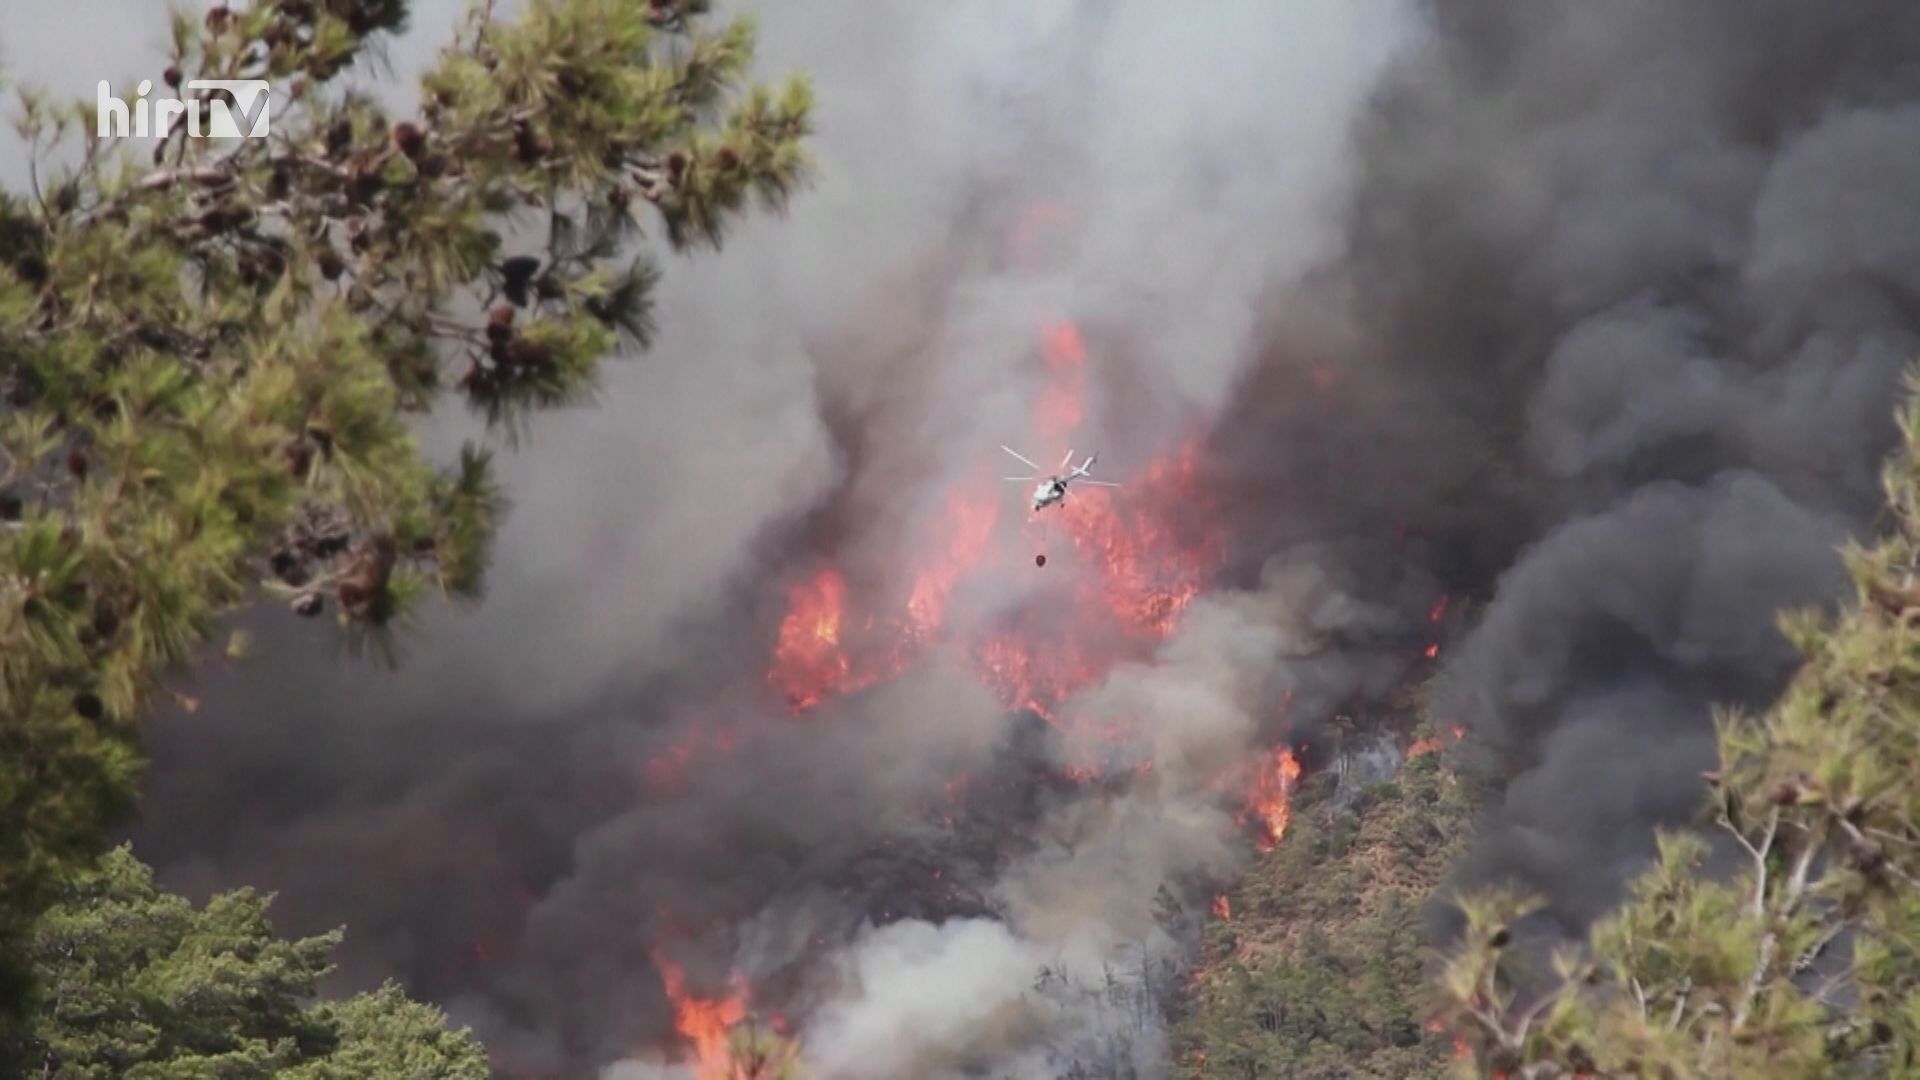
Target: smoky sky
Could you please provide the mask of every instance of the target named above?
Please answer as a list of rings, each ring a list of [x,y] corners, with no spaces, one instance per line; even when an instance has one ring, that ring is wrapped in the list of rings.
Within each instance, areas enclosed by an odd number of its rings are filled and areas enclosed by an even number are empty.
[[[1458,880],[1513,879],[1546,893],[1567,930],[1605,909],[1663,824],[1692,815],[1715,703],[1763,705],[1793,665],[1773,614],[1840,595],[1836,542],[1871,528],[1920,286],[1919,16],[1897,3],[1216,3],[833,3],[760,5],[762,74],[809,71],[819,91],[818,178],[787,215],[742,222],[722,253],[666,258],[659,343],[613,363],[594,403],[542,418],[500,465],[513,502],[483,603],[430,609],[395,639],[396,664],[346,654],[333,630],[263,608],[237,617],[260,637],[257,660],[203,665],[177,683],[198,705],[155,715],[136,850],[190,894],[244,883],[276,890],[283,929],[348,928],[337,989],[397,976],[471,1025],[513,1069],[634,1079],[673,1074],[663,955],[708,993],[739,972],[789,1020],[825,1076],[1056,1075],[1073,1061],[1145,1077],[1167,1069],[1154,971],[1182,955],[1158,900],[1232,880],[1248,847],[1218,784],[1339,711],[1384,698],[1409,677],[1408,646],[1442,593],[1474,607],[1471,631],[1445,648],[1433,712],[1465,726],[1501,790]],[[879,593],[908,579],[953,484],[998,468],[996,443],[1021,444],[1043,379],[1037,329],[1071,317],[1089,342],[1086,418],[1074,436],[1118,480],[1194,438],[1228,549],[1219,578],[1157,652],[1124,661],[1062,708],[1063,716],[1129,715],[1141,728],[1107,784],[1057,782],[1075,748],[1031,716],[1009,716],[952,649],[934,649],[896,678],[796,721],[769,699],[762,675],[788,585],[828,561]],[[111,73],[64,63],[81,22],[9,11],[8,57],[75,96],[141,63],[116,22]],[[1050,578],[971,581],[955,617],[987,622],[1041,603]],[[402,85],[454,23],[455,4],[424,2],[388,58]],[[476,431],[452,410],[422,431],[436,454]],[[1124,1007],[1086,987],[1137,969]],[[660,755],[677,746],[689,757],[663,779]]]
[[[1795,656],[1773,627],[1778,610],[1838,600],[1845,585],[1835,545],[1872,527],[1903,369],[1913,360],[1920,216],[1908,194],[1920,172],[1920,73],[1910,63],[1920,21],[1906,5],[1436,5],[1435,32],[1401,63],[1364,126],[1365,164],[1341,280],[1381,362],[1445,409],[1467,417],[1493,468],[1511,473],[1517,541],[1477,626],[1455,653],[1434,708],[1469,724],[1492,754],[1507,787],[1459,874],[1465,884],[1507,879],[1547,894],[1554,919],[1572,929],[1604,910],[1651,846],[1651,827],[1691,821],[1703,798],[1697,773],[1713,764],[1710,706],[1763,707],[1791,671]]]

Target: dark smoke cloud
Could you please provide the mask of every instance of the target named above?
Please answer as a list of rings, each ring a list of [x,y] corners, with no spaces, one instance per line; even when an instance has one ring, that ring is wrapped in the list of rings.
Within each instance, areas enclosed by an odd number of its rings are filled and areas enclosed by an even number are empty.
[[[1506,778],[1505,794],[1460,874],[1462,884],[1511,879],[1549,895],[1554,919],[1573,929],[1603,911],[1651,848],[1652,826],[1690,821],[1703,796],[1697,773],[1712,764],[1710,705],[1764,706],[1795,659],[1773,627],[1777,610],[1838,599],[1844,582],[1834,546],[1871,525],[1902,371],[1915,354],[1920,275],[1920,212],[1911,194],[1920,178],[1919,15],[1907,4],[1457,4],[1434,6],[1436,32],[1399,66],[1370,123],[1350,261],[1339,273],[1381,365],[1412,384],[1408,399],[1478,428],[1451,460],[1484,459],[1512,478],[1513,502],[1481,504],[1515,545],[1481,623],[1455,655],[1438,708],[1472,726]]]

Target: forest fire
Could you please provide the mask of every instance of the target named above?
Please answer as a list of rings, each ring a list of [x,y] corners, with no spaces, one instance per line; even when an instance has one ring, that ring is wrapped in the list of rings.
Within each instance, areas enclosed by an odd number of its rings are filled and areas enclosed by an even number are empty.
[[[1407,756],[1409,760],[1444,749],[1448,745],[1459,742],[1465,735],[1465,727],[1453,724],[1445,735],[1427,737],[1416,740],[1407,750]]]
[[[1242,819],[1257,826],[1260,831],[1259,842],[1262,850],[1271,850],[1284,836],[1291,821],[1290,795],[1303,769],[1291,748],[1281,747],[1261,763],[1250,786]]]
[[[953,482],[903,548],[913,559],[891,577],[830,559],[813,567],[788,590],[765,680],[796,718],[894,678],[931,652],[947,649],[1008,710],[1030,713],[1052,727],[1070,757],[1054,774],[1077,786],[1117,779],[1114,750],[1140,738],[1134,718],[1060,707],[1121,662],[1146,659],[1174,631],[1187,608],[1212,585],[1226,559],[1220,510],[1203,477],[1204,445],[1196,438],[1126,470],[1119,488],[1076,488],[1059,508],[1030,513],[991,473],[975,472]],[[1042,461],[1053,463],[1071,447],[1094,450],[1081,428],[1088,415],[1088,366],[1094,354],[1079,325],[1051,318],[1037,326],[1037,367],[1043,381],[1031,400],[1026,446]],[[661,965],[680,1030],[697,1055],[700,1080],[725,1078],[726,1030],[745,1016],[745,987],[720,1000],[689,996],[680,969]],[[1261,845],[1269,847],[1284,835],[1290,815],[1287,799],[1302,768],[1289,748],[1265,758],[1250,784],[1242,820],[1257,823]],[[970,786],[964,774],[947,782],[947,803],[957,803]],[[678,773],[687,755],[668,753],[660,771]],[[1223,893],[1210,906],[1222,921],[1234,916]],[[1150,761],[1126,766],[1144,775]]]
[[[817,706],[829,691],[843,692],[851,671],[841,644],[841,630],[844,613],[846,585],[839,573],[829,567],[812,579],[795,586],[789,594],[789,611],[781,626],[775,649],[775,667],[772,677],[796,712]]]
[[[1097,679],[1117,660],[1145,655],[1172,630],[1182,610],[1204,590],[1221,561],[1223,547],[1198,476],[1199,447],[1188,444],[1113,490],[1078,490],[1061,509],[1018,519],[1004,493],[989,481],[964,481],[951,491],[926,531],[931,556],[914,569],[904,596],[887,604],[883,594],[854,596],[838,568],[827,566],[791,589],[767,679],[797,715],[895,676],[926,650],[955,637],[977,675],[1010,709],[1030,711],[1052,722],[1056,704]],[[1084,415],[1086,342],[1076,324],[1056,319],[1040,327],[1040,352],[1046,382],[1030,416],[1033,445],[1048,455],[1068,447]],[[949,603],[968,580],[1003,580],[1023,571],[1029,549],[1062,532],[1075,558],[1066,565],[1065,580],[1016,610],[980,625],[954,628]]]
[[[732,1073],[728,1043],[728,1032],[746,1016],[746,988],[737,978],[726,997],[702,998],[687,991],[685,970],[656,951],[653,957],[675,1015],[675,1025],[680,1034],[692,1047],[693,1060],[689,1063],[697,1080],[730,1080]]]

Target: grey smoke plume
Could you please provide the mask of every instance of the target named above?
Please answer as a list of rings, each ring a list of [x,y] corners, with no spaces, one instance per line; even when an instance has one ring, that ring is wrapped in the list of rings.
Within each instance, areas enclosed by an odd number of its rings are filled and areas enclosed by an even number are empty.
[[[1902,368],[1913,360],[1920,267],[1920,212],[1910,194],[1920,176],[1920,75],[1910,63],[1920,18],[1907,4],[1438,4],[1435,31],[1400,68],[1368,127],[1365,175],[1343,277],[1385,365],[1417,385],[1415,399],[1480,424],[1483,450],[1517,478],[1517,562],[1500,576],[1482,622],[1456,654],[1439,707],[1474,728],[1506,778],[1505,795],[1460,874],[1464,884],[1506,878],[1547,893],[1560,926],[1574,929],[1607,907],[1651,847],[1652,826],[1689,821],[1703,797],[1697,773],[1712,763],[1710,703],[1761,707],[1789,674],[1794,657],[1772,626],[1777,610],[1837,599],[1842,585],[1835,543],[1870,526]]]

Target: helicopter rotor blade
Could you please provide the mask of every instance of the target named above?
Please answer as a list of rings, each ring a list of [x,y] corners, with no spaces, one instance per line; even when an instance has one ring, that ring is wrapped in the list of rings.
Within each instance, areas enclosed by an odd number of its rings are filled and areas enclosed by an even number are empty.
[[[1024,476],[1020,477],[1003,477],[1003,480],[1011,482],[1028,482],[1036,480],[1038,477],[1030,476]]]
[[[1073,451],[1070,447],[1066,453],[1065,457],[1062,462],[1060,468],[1065,469],[1072,464]]]
[[[1001,449],[1013,457],[1037,472],[1040,467],[1034,462],[1007,446],[1001,445]]]

